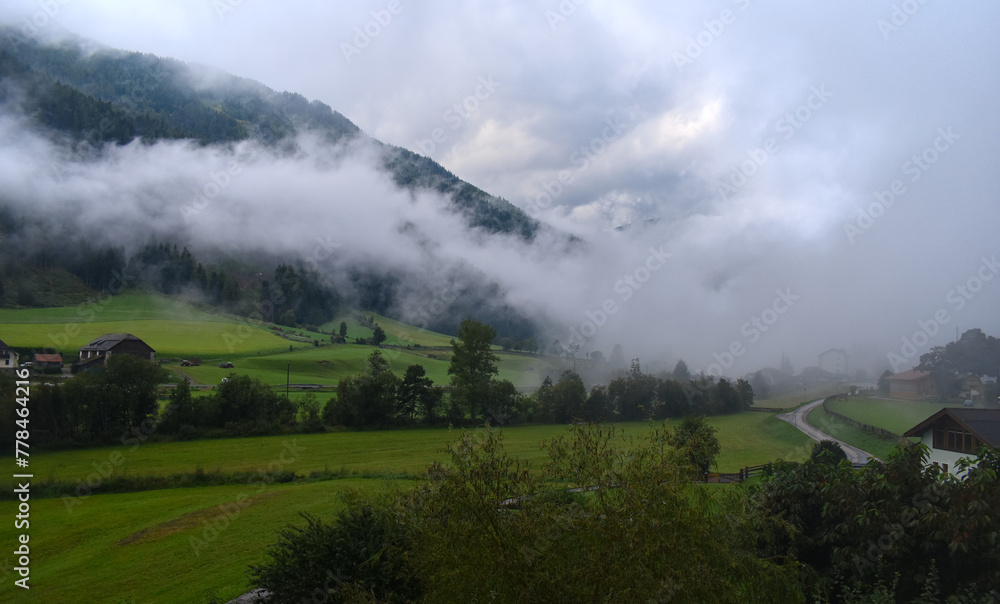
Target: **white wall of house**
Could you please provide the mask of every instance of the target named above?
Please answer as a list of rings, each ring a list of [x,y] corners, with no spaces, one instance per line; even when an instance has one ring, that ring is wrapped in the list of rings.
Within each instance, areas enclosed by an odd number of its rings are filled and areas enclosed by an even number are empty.
[[[18,357],[17,353],[12,350],[6,355],[0,355],[0,368],[4,369],[17,368],[18,366]]]
[[[962,458],[975,460],[976,456],[963,453],[933,448],[933,429],[926,430],[921,439],[921,443],[930,449],[930,455],[929,462],[941,465],[947,465],[949,473],[958,477],[964,476],[964,472],[959,473],[957,462]]]

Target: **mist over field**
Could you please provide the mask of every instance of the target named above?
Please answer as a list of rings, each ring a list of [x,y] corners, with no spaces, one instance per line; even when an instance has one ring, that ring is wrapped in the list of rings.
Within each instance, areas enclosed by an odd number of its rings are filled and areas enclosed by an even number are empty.
[[[218,1],[149,2],[126,7],[104,2],[45,3],[22,0],[4,3],[0,19],[33,35],[59,38],[66,30],[114,47],[204,64],[327,103],[376,139],[431,157],[462,179],[509,201],[546,225],[532,241],[470,229],[441,196],[399,190],[380,168],[371,142],[334,145],[305,134],[280,151],[246,141],[226,146],[164,141],[105,147],[104,153],[70,153],[7,102],[0,115],[0,179],[3,195],[31,209],[49,234],[67,231],[136,248],[154,234],[199,248],[292,255],[337,278],[351,265],[363,263],[418,275],[421,286],[409,291],[400,318],[417,319],[435,300],[453,297],[455,273],[479,272],[500,285],[506,301],[543,325],[545,341],[579,346],[579,354],[622,346],[625,356],[667,369],[682,357],[693,371],[738,376],[789,357],[796,368],[816,364],[816,355],[834,346],[849,351],[852,371],[906,370],[921,354],[974,326],[1000,336],[999,156],[1000,6],[934,3],[764,3],[747,0],[673,4],[597,1],[445,6],[375,1],[344,7],[306,2]]]

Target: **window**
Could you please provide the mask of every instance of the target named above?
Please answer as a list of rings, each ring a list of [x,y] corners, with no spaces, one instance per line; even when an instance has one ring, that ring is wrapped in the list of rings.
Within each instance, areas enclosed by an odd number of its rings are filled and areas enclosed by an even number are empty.
[[[975,454],[978,444],[977,440],[971,433],[956,425],[935,428],[933,438],[934,448],[964,453]]]

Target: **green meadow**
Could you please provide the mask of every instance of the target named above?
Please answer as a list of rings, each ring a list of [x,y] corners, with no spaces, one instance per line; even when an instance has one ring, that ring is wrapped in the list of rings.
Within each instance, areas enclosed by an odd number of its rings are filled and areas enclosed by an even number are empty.
[[[300,513],[306,512],[329,518],[341,508],[345,493],[370,493],[412,486],[432,462],[448,462],[445,447],[460,436],[461,428],[415,428],[360,432],[337,431],[325,433],[178,442],[146,442],[141,445],[39,452],[30,458],[34,485],[56,482],[72,485],[109,476],[156,477],[218,473],[293,471],[297,479],[284,485],[257,482],[89,495],[67,486],[74,501],[57,497],[31,500],[32,601],[69,602],[225,602],[248,590],[247,565],[259,562],[281,526],[301,522]],[[329,335],[248,322],[155,295],[131,293],[74,307],[0,311],[0,339],[17,347],[57,347],[71,360],[79,347],[106,332],[130,332],[149,342],[168,370],[212,386],[231,373],[248,374],[276,387],[289,382],[334,385],[342,378],[359,373],[374,347],[352,343],[331,345]],[[717,469],[729,472],[779,459],[803,460],[813,444],[807,437],[770,413],[748,412],[711,418],[722,446]],[[400,376],[409,364],[420,363],[437,384],[447,384],[451,337],[374,315],[388,335],[381,352]],[[563,358],[498,350],[500,375],[525,391],[533,391],[547,375],[556,380],[566,365]],[[548,458],[543,443],[570,432],[563,424],[503,428],[506,450],[538,469]],[[344,320],[350,338],[372,336],[354,314],[348,313],[319,328],[336,331]],[[13,591],[13,557],[0,554],[1,600]],[[623,438],[643,436],[651,426],[649,422],[620,424]],[[17,537],[11,522],[0,529],[2,543],[13,543]],[[198,367],[179,367],[182,359],[200,359]],[[328,387],[316,395],[323,402],[334,394]],[[220,361],[231,361],[235,369],[218,368]],[[772,406],[795,406],[791,397]],[[12,488],[11,479],[0,479],[1,488]],[[7,500],[0,508],[14,510],[14,502]],[[308,478],[315,471],[325,478]]]
[[[124,458],[117,466],[117,473],[139,476],[193,473],[197,470],[229,472],[256,471],[279,459],[283,469],[302,475],[322,470],[376,473],[422,473],[433,461],[445,461],[444,447],[462,434],[459,428],[415,428],[377,431],[349,431],[177,442],[148,442],[140,445],[48,452],[31,459],[36,481],[83,481],[117,452]],[[743,466],[760,464],[778,459],[797,460],[807,458],[812,440],[772,414],[746,412],[738,414],[709,418],[709,422],[717,428],[722,450],[717,460],[720,470],[734,472]],[[569,433],[564,425],[531,425],[503,429],[506,447],[515,456],[533,462],[545,461],[547,455],[539,446],[542,442]],[[649,422],[619,424],[626,436],[643,434],[651,427]]]
[[[840,383],[831,383],[812,387],[807,392],[801,393],[787,394],[782,396],[764,399],[755,399],[754,406],[764,408],[789,409],[795,408],[807,402],[813,401],[817,399],[845,392],[845,386]]]
[[[136,334],[154,348],[158,359],[175,374],[189,377],[197,384],[216,385],[231,372],[249,375],[276,387],[287,382],[335,385],[341,379],[361,372],[374,347],[352,343],[330,344],[330,335],[303,330],[273,326],[228,315],[212,313],[158,294],[128,293],[110,298],[98,298],[74,307],[31,309],[0,309],[0,338],[10,346],[29,348],[51,347],[62,352],[67,362],[76,358],[79,349],[100,335],[121,332]],[[378,315],[367,313],[388,335],[381,352],[389,359],[392,370],[401,375],[410,364],[423,364],[429,377],[439,384],[448,384],[447,368],[450,361],[450,336],[418,328]],[[555,380],[563,369],[561,359],[498,350],[500,378],[509,380],[522,390],[534,390],[548,374]],[[357,313],[347,313],[320,327],[324,331],[337,331],[341,322],[346,323],[349,338],[370,338],[374,330],[359,323]],[[198,359],[202,364],[196,367],[180,367],[180,361]],[[224,361],[233,362],[235,369],[222,369],[217,366]]]
[[[443,448],[459,436],[460,430],[441,428],[297,435],[188,442],[147,443],[137,446],[53,452],[31,457],[36,482],[86,480],[120,455],[115,472],[136,475],[163,475],[207,471],[291,470],[302,476],[313,470],[345,470],[345,479],[270,484],[260,481],[216,487],[179,488],[83,497],[70,507],[61,498],[33,499],[31,511],[32,601],[143,602],[206,602],[209,595],[226,601],[248,590],[246,566],[261,561],[267,546],[274,541],[276,530],[290,523],[302,523],[299,513],[306,512],[328,518],[341,508],[344,492],[374,492],[413,486],[412,480],[363,478],[375,474],[422,474],[433,461],[448,462]],[[723,446],[717,465],[727,471],[780,459],[803,460],[808,454],[812,441],[771,414],[747,413],[711,418]],[[568,426],[509,427],[503,430],[506,449],[537,468],[548,458],[540,443],[568,433]],[[620,424],[623,438],[643,436],[652,427],[649,423]],[[0,532],[0,542],[11,543],[17,538],[10,522]],[[12,559],[0,557],[0,575],[12,568]],[[8,594],[10,576],[1,589]],[[1,506],[13,510],[13,501]]]
[[[930,401],[909,401],[869,398],[851,398],[846,400],[832,400],[828,402],[829,409],[851,419],[901,435],[943,408],[953,406]],[[809,414],[809,421],[820,430],[842,441],[857,447],[883,459],[894,450],[898,443],[893,440],[880,437],[853,426],[828,413],[822,407],[818,407]],[[910,442],[918,442],[917,438],[910,438]]]
[[[928,401],[908,401],[866,398],[854,398],[842,401],[832,401],[828,403],[830,409],[852,419],[893,432],[900,435],[942,409],[950,405]]]
[[[809,413],[808,420],[814,427],[838,440],[859,448],[874,456],[884,460],[896,447],[899,443],[875,435],[848,424],[827,413],[823,406],[818,406]]]
[[[32,574],[30,593],[14,588],[11,575],[4,579],[0,588],[4,601],[126,603],[208,602],[211,595],[224,602],[247,591],[247,565],[262,561],[265,548],[275,540],[275,531],[288,523],[301,523],[300,512],[330,518],[342,507],[342,495],[349,491],[372,491],[402,487],[407,483],[389,484],[374,480],[349,480],[279,485],[257,484],[153,491],[90,497],[70,513],[60,498],[32,501],[30,536]],[[15,542],[15,534],[5,526],[0,536],[5,544]],[[0,556],[1,575],[12,567],[13,558]]]
[[[100,335],[123,332],[136,334],[155,349],[159,358],[201,355],[254,354],[261,351],[279,351],[287,346],[287,341],[264,328],[263,324],[241,323],[235,317],[208,313],[186,304],[156,295],[134,293],[100,299],[74,307],[15,310],[0,309],[0,339],[13,347],[45,347],[56,348],[70,359],[75,357],[79,349]]]

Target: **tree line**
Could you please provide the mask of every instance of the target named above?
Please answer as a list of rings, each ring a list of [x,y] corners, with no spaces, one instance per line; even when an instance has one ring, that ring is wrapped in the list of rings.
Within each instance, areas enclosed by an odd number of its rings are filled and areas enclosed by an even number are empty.
[[[633,421],[735,413],[753,405],[753,390],[747,381],[690,377],[682,360],[671,378],[662,379],[642,372],[638,358],[622,376],[588,391],[580,375],[571,370],[563,371],[556,383],[547,377],[537,391],[530,395],[519,392],[511,381],[499,378],[498,357],[491,346],[497,335],[491,326],[467,318],[462,322],[457,339],[453,340],[448,385],[435,385],[421,364],[408,365],[402,376],[397,375],[381,349],[373,350],[360,373],[338,381],[336,395],[322,404],[313,393],[295,404],[255,377],[233,374],[206,396],[194,396],[187,381],[181,380],[170,390],[163,414],[158,413],[157,399],[168,375],[153,363],[126,355],[112,355],[106,365],[83,373],[59,386],[36,387],[40,442],[88,444],[113,441],[119,433],[147,420],[158,422],[158,433],[182,438],[272,434],[290,431],[320,431],[333,426],[370,429],[394,426],[481,423],[502,426],[518,423],[567,423],[585,421]],[[285,266],[278,273],[287,277],[295,272]],[[378,327],[369,316],[363,320]]]

